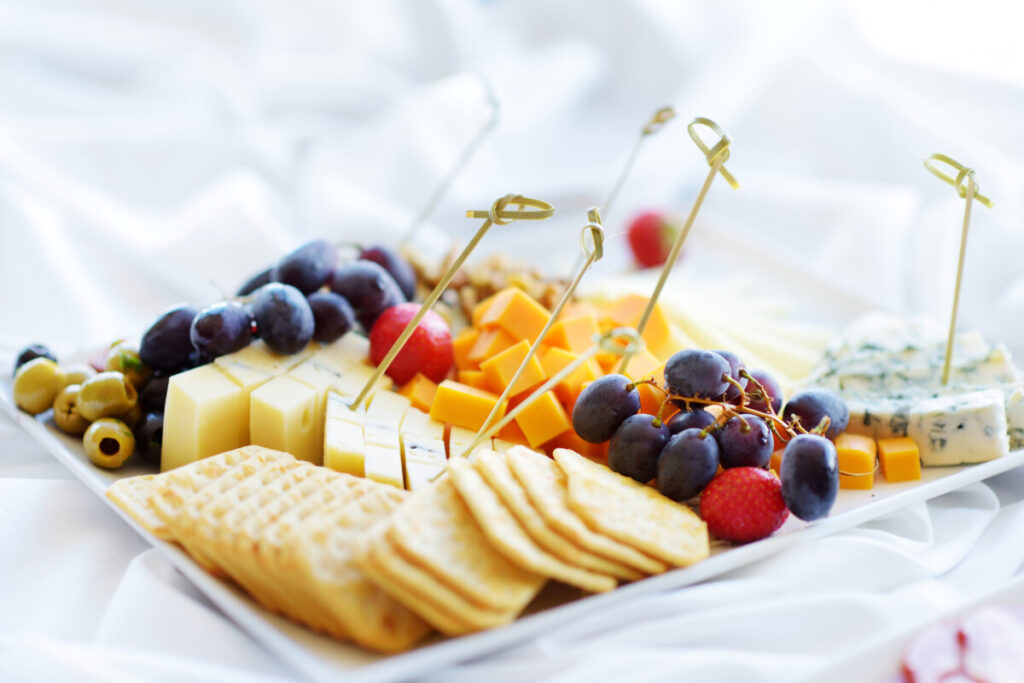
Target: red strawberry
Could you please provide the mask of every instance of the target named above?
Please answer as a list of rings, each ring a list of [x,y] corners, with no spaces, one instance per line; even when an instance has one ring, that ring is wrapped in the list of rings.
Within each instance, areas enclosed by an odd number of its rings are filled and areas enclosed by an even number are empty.
[[[638,266],[645,268],[659,266],[665,263],[668,258],[678,230],[667,221],[660,212],[651,211],[640,214],[634,218],[628,229],[628,239]]]
[[[428,310],[386,372],[397,384],[405,384],[419,372],[438,383],[445,379],[454,362],[452,341],[448,324],[439,314]],[[419,311],[421,305],[413,302],[393,306],[385,310],[374,323],[370,335],[370,357],[373,363],[378,364],[383,360],[406,327]]]
[[[789,512],[782,498],[780,480],[772,471],[754,467],[738,467],[725,470],[711,481],[701,495],[700,512],[711,533],[718,538],[736,542],[748,542],[765,538],[781,527],[788,517]]]

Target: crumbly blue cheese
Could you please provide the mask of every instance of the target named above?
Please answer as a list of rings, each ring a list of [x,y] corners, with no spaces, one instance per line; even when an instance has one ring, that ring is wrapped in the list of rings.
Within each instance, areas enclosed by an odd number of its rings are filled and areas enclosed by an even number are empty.
[[[1008,351],[1003,344],[992,348],[978,332],[964,332],[955,337],[949,384],[943,386],[941,380],[946,341],[940,328],[924,319],[905,319],[892,316],[871,315],[855,323],[841,338],[833,343],[806,383],[831,389],[843,396],[851,410],[851,431],[876,437],[911,436],[918,441],[924,464],[960,464],[998,457],[1006,452],[1001,442],[1006,441],[1009,448],[1024,448],[1024,385]],[[953,434],[944,435],[944,417],[951,416],[975,415]],[[985,436],[985,432],[1001,424],[1007,439]],[[996,420],[989,414],[997,407],[1003,418]],[[966,439],[956,438],[966,429],[974,434]]]
[[[876,438],[911,437],[919,447],[922,463],[926,466],[953,465],[988,461],[1006,455],[1009,451],[1005,398],[1001,390],[990,389],[979,391],[925,398],[901,399],[848,399],[847,404],[850,410],[849,432],[866,435]]]

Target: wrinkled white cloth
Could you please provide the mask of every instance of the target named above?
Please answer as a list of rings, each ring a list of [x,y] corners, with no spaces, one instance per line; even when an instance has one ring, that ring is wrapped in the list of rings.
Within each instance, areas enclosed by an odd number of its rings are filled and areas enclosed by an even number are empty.
[[[1004,3],[847,3],[470,2],[466,0],[121,3],[110,0],[8,0],[0,5],[0,359],[34,339],[64,350],[101,344],[142,331],[162,307],[178,301],[211,303],[294,245],[313,236],[387,243],[397,241],[489,113],[474,70],[487,75],[501,103],[500,123],[440,202],[416,242],[434,253],[470,236],[478,224],[463,215],[513,191],[553,202],[554,220],[493,227],[480,252],[502,251],[568,274],[587,207],[603,203],[643,123],[657,107],[672,103],[681,118],[647,141],[615,207],[606,213],[607,255],[590,278],[622,271],[630,263],[624,233],[627,218],[647,206],[687,211],[707,168],[682,125],[698,114],[716,119],[734,139],[729,167],[743,187],[714,183],[667,297],[713,297],[714,287],[689,288],[686,283],[753,283],[749,296],[779,297],[795,318],[840,326],[870,306],[948,316],[963,201],[921,168],[924,156],[942,151],[976,168],[978,184],[996,208],[976,206],[966,261],[960,327],[980,329],[1024,358],[1023,192],[1024,55],[1018,46],[1021,11]],[[1021,572],[1024,472],[1015,471],[785,553],[700,586],[627,602],[505,651],[430,674],[436,680],[807,680],[866,640],[895,634],[982,597]],[[0,421],[0,680],[162,681],[295,680],[299,675],[232,624],[98,500],[4,417]]]

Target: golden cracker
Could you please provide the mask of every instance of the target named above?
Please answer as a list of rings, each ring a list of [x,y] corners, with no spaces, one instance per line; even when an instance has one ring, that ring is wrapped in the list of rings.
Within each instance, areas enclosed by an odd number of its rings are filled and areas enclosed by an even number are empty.
[[[416,572],[425,585],[440,586],[434,578],[427,573],[417,569],[405,560],[397,555],[383,534],[379,534],[371,541],[364,541],[356,557],[357,564],[371,580],[433,627],[449,636],[458,636],[474,632],[480,629],[452,612],[450,608],[424,596],[421,588],[417,588],[418,582],[411,578],[398,578],[410,572]],[[441,586],[440,593],[451,594]]]
[[[517,612],[524,608],[541,589],[546,578],[518,567],[495,550],[478,526],[448,477],[413,493],[406,502],[390,519],[386,533],[398,551],[431,573],[454,592],[484,609],[501,611],[510,610]]]
[[[556,449],[554,453],[555,461],[568,477],[568,503],[573,510],[595,528],[608,535],[676,566],[687,566],[707,557],[709,553],[709,542],[706,524],[687,506],[673,502],[650,487],[618,474],[568,449]]]
[[[449,462],[449,474],[455,487],[489,541],[511,561],[528,570],[592,592],[604,592],[614,589],[617,582],[610,576],[591,572],[566,563],[542,549],[527,532],[497,494],[469,462],[456,458]]]
[[[630,581],[644,578],[641,573],[629,567],[589,552],[563,536],[549,526],[528,497],[523,487],[515,477],[507,461],[507,453],[486,453],[478,457],[475,465],[476,469],[499,496],[538,545],[564,562],[598,573]]]
[[[153,508],[151,502],[152,494],[155,488],[155,479],[160,475],[151,474],[124,478],[113,483],[105,492],[106,497],[147,531],[164,540],[170,539],[166,524]]]
[[[566,476],[555,462],[546,456],[521,446],[510,449],[507,455],[511,469],[526,491],[528,496],[548,523],[561,533],[589,551],[616,561],[647,574],[662,573],[668,569],[668,565],[610,537],[594,531],[569,507]]]
[[[389,486],[382,486],[344,504],[336,505],[286,541],[289,573],[302,577],[319,604],[344,626],[344,633],[358,644],[378,652],[391,653],[407,650],[425,637],[432,629],[424,620],[385,590],[373,582],[356,566],[355,556],[369,529],[375,524],[389,516],[405,498],[404,492]]]

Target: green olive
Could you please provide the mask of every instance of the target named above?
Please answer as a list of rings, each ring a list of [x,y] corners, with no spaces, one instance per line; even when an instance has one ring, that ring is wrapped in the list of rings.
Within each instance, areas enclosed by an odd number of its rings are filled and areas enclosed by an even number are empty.
[[[122,373],[108,371],[99,373],[82,384],[78,399],[78,405],[79,411],[87,420],[92,421],[107,417],[119,417],[128,413],[137,402],[137,393],[135,387],[125,377]]]
[[[97,371],[87,364],[74,364],[72,365],[61,366],[65,376],[66,385],[71,385],[76,384],[81,385],[89,378],[97,374]]]
[[[58,428],[65,433],[73,435],[82,435],[89,426],[89,421],[82,417],[78,410],[78,398],[81,386],[77,384],[72,384],[67,386],[58,394],[53,403],[54,420]]]
[[[12,388],[14,401],[17,407],[32,415],[36,415],[45,411],[50,408],[58,394],[65,384],[64,373],[55,362],[47,358],[40,357],[23,364],[16,372]]]
[[[136,425],[141,419],[144,413],[141,404],[137,401],[128,412],[118,418],[125,423],[130,429],[134,430]]]
[[[92,423],[85,432],[83,438],[83,444],[90,461],[97,466],[109,469],[115,469],[121,467],[134,451],[135,445],[135,439],[130,429],[122,421],[111,418],[102,418]]]
[[[114,343],[107,353],[105,370],[120,372],[131,382],[136,389],[140,389],[149,379],[153,375],[153,370],[141,362],[138,349],[124,341]]]

